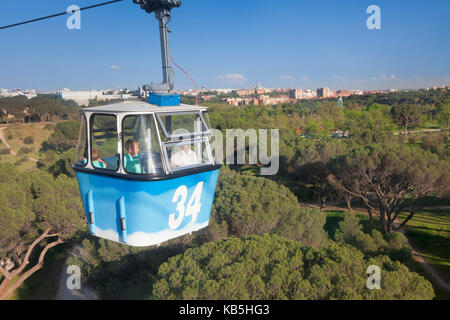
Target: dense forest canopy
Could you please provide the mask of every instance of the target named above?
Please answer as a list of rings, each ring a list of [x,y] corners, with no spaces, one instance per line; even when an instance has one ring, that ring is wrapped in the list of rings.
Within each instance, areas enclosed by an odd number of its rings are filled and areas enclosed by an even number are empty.
[[[218,242],[208,243],[171,258],[160,267],[153,292],[156,299],[196,299],[217,300],[240,299],[248,300],[269,299],[315,299],[319,300],[338,299],[431,299],[434,295],[431,285],[419,275],[410,272],[407,267],[398,262],[394,262],[384,255],[374,258],[365,258],[362,253],[331,242],[319,249],[305,246],[300,243],[283,239],[276,236],[264,235],[245,238],[229,238]],[[369,265],[383,266],[383,290],[367,290],[365,272]]]

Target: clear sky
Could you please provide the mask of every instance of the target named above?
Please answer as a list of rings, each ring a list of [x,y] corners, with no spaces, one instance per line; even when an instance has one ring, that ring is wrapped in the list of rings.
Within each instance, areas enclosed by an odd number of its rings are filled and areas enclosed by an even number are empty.
[[[218,88],[252,87],[259,82],[266,87],[314,88],[325,86],[335,89],[421,88],[436,85],[450,85],[450,0],[444,0],[266,0],[182,0],[182,6],[172,10],[171,32],[171,49],[173,59],[192,75],[199,87]],[[68,15],[0,31],[0,88],[34,88],[40,90],[54,90],[64,88],[85,90],[121,87],[134,88],[141,84],[162,81],[158,25],[154,16],[147,14],[130,0],[82,12],[81,30],[67,30],[66,23]],[[75,4],[82,7],[107,0],[0,0],[0,26],[6,25],[63,11],[70,5]],[[369,5],[378,5],[381,10],[381,30],[368,30],[366,23],[369,16],[366,12]],[[192,82],[182,73],[175,68],[176,88],[183,89],[193,88]]]

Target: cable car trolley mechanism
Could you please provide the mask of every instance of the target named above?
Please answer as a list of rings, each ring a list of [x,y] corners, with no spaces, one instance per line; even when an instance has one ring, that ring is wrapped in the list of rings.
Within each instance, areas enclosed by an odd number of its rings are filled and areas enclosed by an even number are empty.
[[[215,164],[210,144],[211,131],[206,107],[180,104],[180,96],[173,94],[173,74],[169,61],[168,22],[170,18],[170,10],[182,4],[177,0],[132,0],[149,13],[154,12],[156,17],[160,22],[160,28],[163,68],[163,84],[152,86],[147,102],[127,102],[83,109],[77,158],[74,166],[85,211],[91,234],[98,237],[135,246],[151,246],[208,227],[220,165]]]

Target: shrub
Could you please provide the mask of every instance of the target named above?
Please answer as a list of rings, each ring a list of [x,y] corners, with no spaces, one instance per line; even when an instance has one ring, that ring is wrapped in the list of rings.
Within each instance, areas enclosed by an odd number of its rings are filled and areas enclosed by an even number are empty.
[[[26,157],[24,157],[15,162],[15,165],[18,166],[22,165],[24,162],[25,162],[30,160]]]
[[[24,141],[25,144],[33,144],[34,142],[34,138],[32,136],[28,136],[26,137],[25,137],[23,141]]]
[[[58,151],[59,152],[63,152],[77,146],[78,140],[79,129],[80,125],[79,121],[68,121],[66,122],[61,122],[55,125],[53,133],[50,135],[49,139],[42,144],[43,151],[50,150]]]
[[[385,236],[378,230],[372,230],[370,234],[363,232],[358,217],[355,215],[347,213],[344,218],[344,220],[339,223],[339,228],[335,234],[335,241],[341,244],[347,244],[356,248],[365,254],[373,256],[376,255],[384,254],[388,255],[391,259],[398,260],[405,262],[411,258],[411,250],[409,246],[407,238],[402,234],[398,232],[393,232]]]
[[[416,143],[416,137],[414,135],[410,135],[408,138],[408,142],[409,144],[413,144]]]
[[[18,150],[18,155],[23,155],[28,154],[34,151],[30,148],[26,147],[21,147],[19,151]]]
[[[7,155],[11,154],[11,150],[7,148],[0,150],[0,154],[5,155]]]

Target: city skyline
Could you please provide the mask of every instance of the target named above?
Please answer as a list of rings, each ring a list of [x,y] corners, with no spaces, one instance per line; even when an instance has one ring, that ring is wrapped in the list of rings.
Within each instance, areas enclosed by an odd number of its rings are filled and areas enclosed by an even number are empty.
[[[259,81],[269,88],[312,88],[327,87],[333,90],[362,90],[417,89],[450,84],[450,65],[446,52],[450,50],[448,22],[450,5],[447,1],[428,2],[424,1],[376,1],[381,8],[382,30],[369,30],[366,26],[368,1],[347,1],[344,6],[332,1],[305,1],[301,3],[291,0],[276,3],[262,0],[256,6],[249,2],[230,1],[210,4],[205,0],[184,1],[181,8],[173,10],[171,43],[174,59],[193,76],[199,87],[218,88],[250,88]],[[161,81],[159,38],[156,19],[140,10],[131,0],[82,13],[82,30],[69,30],[65,27],[67,16],[1,31],[3,48],[0,54],[0,88],[34,88],[40,91],[56,91],[66,87],[75,90],[122,87],[133,89],[142,84]],[[28,0],[26,6],[11,1],[1,4],[0,19],[2,25],[63,11],[71,4],[83,6],[93,2],[60,0],[56,6],[51,0],[43,0],[38,4]],[[176,76],[176,89],[192,89],[193,85],[188,78],[174,67]]]

